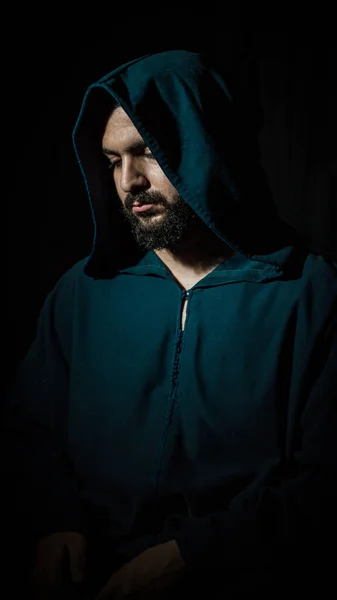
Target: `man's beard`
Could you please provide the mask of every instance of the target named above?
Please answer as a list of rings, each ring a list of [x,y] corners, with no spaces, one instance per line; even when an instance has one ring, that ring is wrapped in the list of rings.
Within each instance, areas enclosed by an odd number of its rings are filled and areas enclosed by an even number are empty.
[[[129,194],[120,209],[123,215],[130,224],[132,233],[139,247],[145,250],[175,249],[183,242],[192,220],[196,214],[178,193],[173,203],[169,203],[161,192],[143,192],[136,195]],[[133,213],[132,208],[135,202],[143,204],[153,204],[154,206],[142,213]],[[153,218],[156,214],[160,215],[159,219]],[[160,205],[160,209],[156,208],[156,205]]]

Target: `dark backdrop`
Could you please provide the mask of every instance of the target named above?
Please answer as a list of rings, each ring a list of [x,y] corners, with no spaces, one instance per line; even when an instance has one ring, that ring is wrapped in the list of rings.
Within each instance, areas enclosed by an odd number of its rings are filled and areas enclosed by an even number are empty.
[[[34,337],[37,317],[44,298],[64,271],[90,252],[92,240],[92,225],[87,197],[72,147],[71,135],[85,91],[88,85],[123,62],[149,52],[175,48],[214,53],[241,86],[248,99],[261,105],[264,112],[264,120],[260,135],[261,156],[281,217],[295,227],[314,251],[337,259],[337,171],[336,138],[337,128],[336,37],[332,13],[320,2],[308,22],[308,6],[299,9],[300,17],[294,22],[296,3],[279,7],[272,2],[273,17],[268,23],[279,24],[279,17],[285,16],[292,29],[281,31],[254,29],[255,21],[266,22],[263,9],[259,19],[251,19],[238,0],[233,7],[222,3],[218,15],[211,6],[193,4],[183,15],[182,8],[160,4],[154,9],[129,5],[122,9],[112,5],[110,14],[91,3],[70,21],[74,5],[70,3],[60,12],[59,5],[40,5],[46,9],[14,5],[11,18],[2,8],[2,117],[1,126],[3,154],[8,160],[2,160],[2,197],[5,207],[7,277],[3,285],[8,299],[3,316],[5,363],[5,378],[8,382]],[[25,543],[8,506],[1,510],[3,519],[1,548],[10,565],[3,570],[2,588],[8,586],[7,597],[18,597],[18,587],[25,589],[27,574]],[[255,15],[258,2],[251,5]]]

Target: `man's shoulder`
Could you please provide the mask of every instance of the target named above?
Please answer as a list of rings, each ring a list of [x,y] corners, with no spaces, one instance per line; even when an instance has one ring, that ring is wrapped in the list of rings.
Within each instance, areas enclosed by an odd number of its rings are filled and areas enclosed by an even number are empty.
[[[63,303],[69,303],[77,290],[80,288],[84,288],[89,285],[90,287],[90,278],[85,273],[85,267],[89,257],[85,257],[75,262],[72,266],[63,271],[49,292],[46,297],[46,303],[58,304]]]
[[[85,257],[75,262],[72,266],[65,270],[56,283],[55,290],[61,287],[68,286],[83,280],[84,282],[90,278],[86,275],[85,270],[86,265],[90,257]]]

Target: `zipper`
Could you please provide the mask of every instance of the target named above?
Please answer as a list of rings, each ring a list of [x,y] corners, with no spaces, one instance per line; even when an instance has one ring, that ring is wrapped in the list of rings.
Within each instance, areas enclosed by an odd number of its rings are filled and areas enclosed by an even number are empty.
[[[155,487],[155,493],[158,493],[159,482],[167,440],[175,403],[175,397],[180,366],[181,355],[181,351],[184,335],[184,328],[186,317],[186,312],[189,293],[188,291],[184,291],[181,295],[180,320],[180,327],[176,343],[174,363],[171,378],[171,389],[170,394],[164,434],[164,441],[156,476]]]
[[[184,331],[186,318],[187,310],[188,298],[189,294],[188,290],[187,292],[186,290],[182,296],[181,316],[180,321],[180,331]]]

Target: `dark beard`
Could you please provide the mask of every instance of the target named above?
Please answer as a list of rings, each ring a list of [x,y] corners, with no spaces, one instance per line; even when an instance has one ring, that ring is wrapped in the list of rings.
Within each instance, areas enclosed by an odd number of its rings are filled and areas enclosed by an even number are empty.
[[[190,207],[178,193],[174,203],[168,203],[165,197],[159,192],[144,192],[136,195],[129,194],[126,199],[120,210],[125,218],[130,224],[132,233],[137,243],[141,249],[149,251],[150,250],[175,249],[183,242],[191,222],[195,215],[194,211]],[[142,204],[152,204],[155,206],[144,213],[134,214],[132,211],[132,206],[136,201]],[[155,221],[151,222],[152,216],[159,213],[155,205],[161,205],[164,209],[163,215],[158,222]]]

